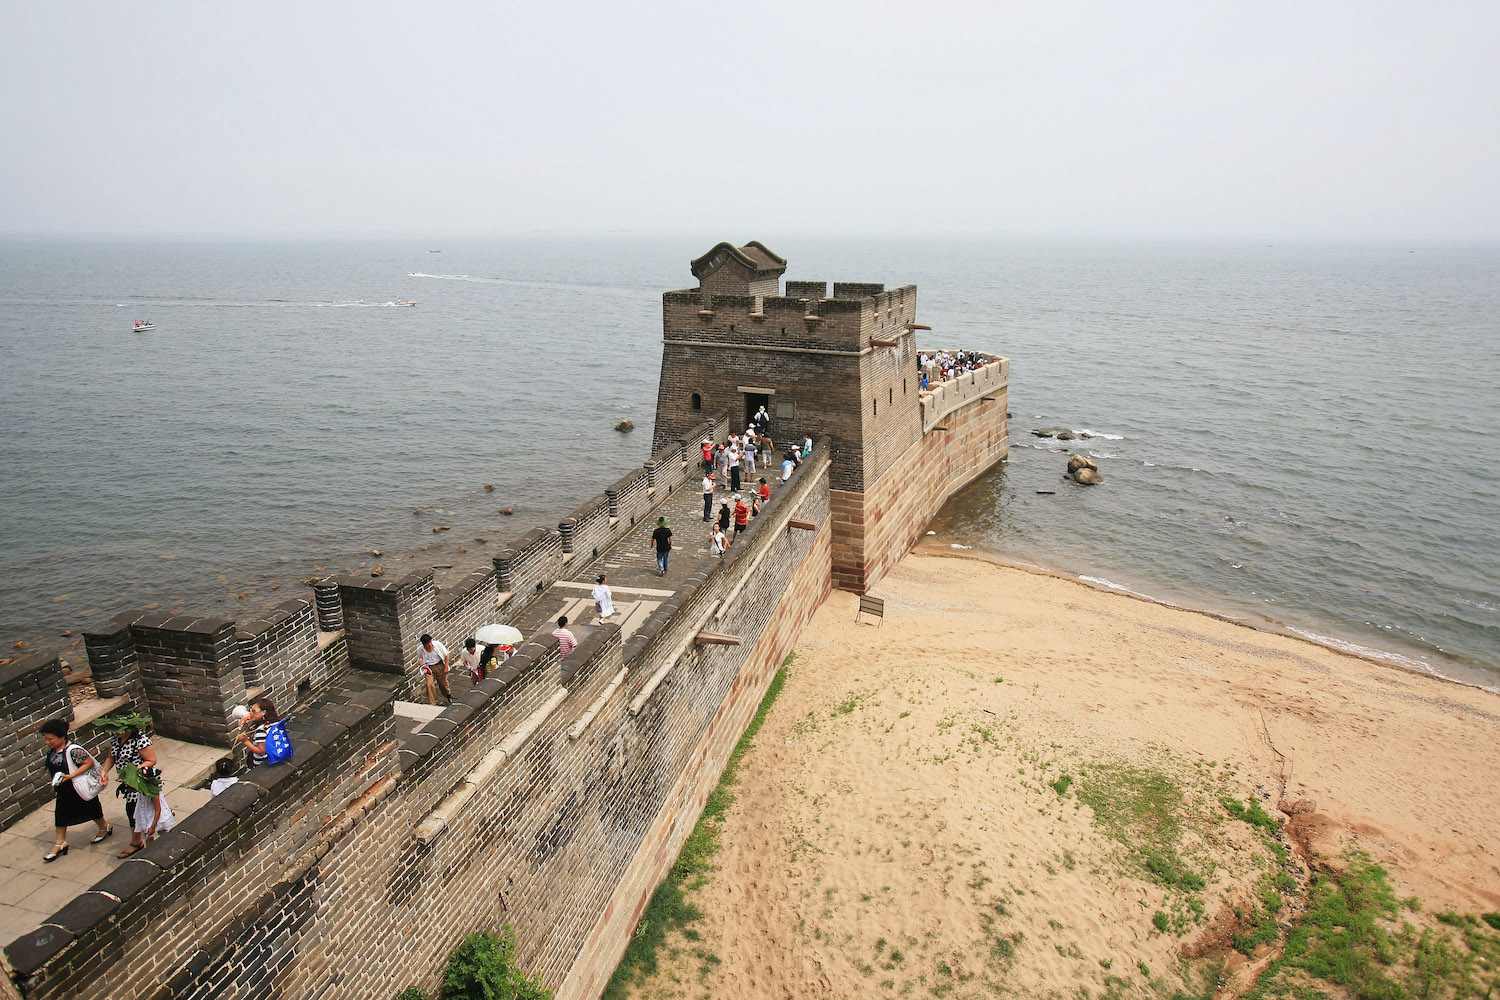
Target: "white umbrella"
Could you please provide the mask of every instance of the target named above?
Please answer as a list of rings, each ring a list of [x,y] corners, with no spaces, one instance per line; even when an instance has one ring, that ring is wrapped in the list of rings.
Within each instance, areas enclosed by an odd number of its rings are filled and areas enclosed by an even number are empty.
[[[491,645],[505,644],[515,646],[520,645],[524,638],[520,630],[512,626],[503,624],[489,624],[480,628],[475,632],[474,637],[477,641]]]

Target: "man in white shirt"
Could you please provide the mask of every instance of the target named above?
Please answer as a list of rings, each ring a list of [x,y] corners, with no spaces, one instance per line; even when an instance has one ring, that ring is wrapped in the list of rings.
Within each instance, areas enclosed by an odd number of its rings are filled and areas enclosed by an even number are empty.
[[[710,472],[705,474],[702,479],[702,489],[704,505],[703,521],[708,522],[712,520],[712,510],[715,485],[714,474]]]
[[[742,456],[737,438],[732,440],[727,450],[727,459],[730,475],[730,493],[739,492],[741,484],[741,464]]]
[[[425,676],[427,691],[430,705],[435,705],[435,694],[434,685],[441,690],[447,702],[451,704],[452,700],[448,677],[450,665],[450,654],[448,649],[429,634],[423,634],[420,638],[421,647],[420,654],[421,665]]]

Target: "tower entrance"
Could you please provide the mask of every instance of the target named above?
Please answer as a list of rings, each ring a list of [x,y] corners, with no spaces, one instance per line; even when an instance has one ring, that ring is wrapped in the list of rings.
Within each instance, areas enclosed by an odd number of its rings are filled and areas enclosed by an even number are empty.
[[[747,426],[755,413],[764,405],[767,409],[770,414],[770,395],[763,393],[744,392],[744,421],[740,427]]]

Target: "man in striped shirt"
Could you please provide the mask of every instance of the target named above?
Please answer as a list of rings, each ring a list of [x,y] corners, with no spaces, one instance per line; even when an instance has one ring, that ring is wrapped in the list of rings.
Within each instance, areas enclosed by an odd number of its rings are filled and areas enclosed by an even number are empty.
[[[578,641],[572,632],[567,627],[569,620],[564,614],[557,619],[557,627],[552,634],[559,642],[560,658],[566,658],[578,647]]]

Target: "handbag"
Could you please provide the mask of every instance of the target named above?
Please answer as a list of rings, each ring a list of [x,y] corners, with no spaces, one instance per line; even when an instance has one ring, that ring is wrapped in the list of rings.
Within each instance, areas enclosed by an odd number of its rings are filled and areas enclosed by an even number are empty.
[[[72,779],[73,787],[80,798],[86,801],[97,799],[101,786],[101,768],[96,759],[92,768],[82,774]],[[70,744],[67,749],[66,757],[69,763],[75,767],[80,766],[81,762],[75,761],[73,753],[75,749],[87,755],[87,750],[76,744]]]

